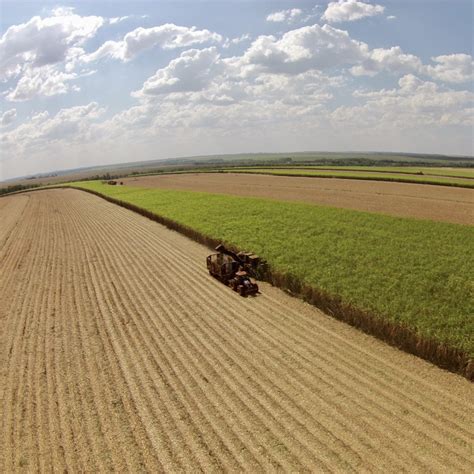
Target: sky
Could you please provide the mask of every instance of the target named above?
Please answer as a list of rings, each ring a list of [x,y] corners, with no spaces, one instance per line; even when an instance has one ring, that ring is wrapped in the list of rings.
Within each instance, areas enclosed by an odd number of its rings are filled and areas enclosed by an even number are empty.
[[[385,151],[473,155],[473,2],[469,0],[420,0],[248,1],[123,1],[29,2],[2,0],[0,7],[0,181],[20,176],[81,167],[197,155],[261,152],[322,151]]]

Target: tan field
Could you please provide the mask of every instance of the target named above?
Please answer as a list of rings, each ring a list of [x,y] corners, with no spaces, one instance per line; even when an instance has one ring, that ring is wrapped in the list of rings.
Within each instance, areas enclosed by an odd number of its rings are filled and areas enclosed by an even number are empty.
[[[473,386],[468,381],[375,340],[268,285],[261,284],[262,295],[243,299],[207,274],[204,258],[210,251],[184,237],[138,215],[84,192],[65,189],[33,192],[0,199],[0,283],[1,419],[0,472],[24,471],[62,471],[79,472],[114,471],[299,472],[351,471],[368,472],[473,472]],[[179,177],[158,178],[171,183]]]
[[[221,193],[235,195],[260,197],[305,202],[336,207],[389,214],[394,216],[409,217],[463,224],[474,224],[474,189],[418,184],[396,183],[346,179],[314,178],[222,173],[188,173],[128,178],[121,180],[127,185],[134,186]]]

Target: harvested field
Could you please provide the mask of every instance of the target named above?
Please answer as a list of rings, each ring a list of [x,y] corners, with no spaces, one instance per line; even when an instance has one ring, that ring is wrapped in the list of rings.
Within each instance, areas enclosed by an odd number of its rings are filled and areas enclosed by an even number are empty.
[[[226,173],[190,173],[141,177],[122,179],[125,185],[141,187],[158,187],[168,189],[186,190],[270,198],[303,202],[364,211],[385,213],[393,216],[410,217],[463,224],[474,224],[474,190],[461,188],[429,185],[341,179],[295,177]]]
[[[0,322],[2,433],[0,472],[20,470],[119,471],[326,471],[375,470],[383,472],[473,472],[473,452],[472,383],[394,349],[339,322],[269,286],[262,284],[262,295],[245,300],[208,276],[203,261],[209,250],[149,220],[91,195],[74,190],[50,190],[0,198],[0,217],[3,229],[0,235]]]

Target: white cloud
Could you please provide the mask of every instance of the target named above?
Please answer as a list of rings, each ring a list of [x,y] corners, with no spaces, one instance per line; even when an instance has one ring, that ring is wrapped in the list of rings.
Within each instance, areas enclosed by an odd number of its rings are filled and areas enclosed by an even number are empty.
[[[274,12],[270,14],[266,17],[266,21],[271,22],[286,22],[290,23],[294,21],[300,17],[302,13],[302,9],[294,8],[292,9],[283,10]]]
[[[164,68],[160,69],[144,83],[142,90],[134,94],[136,95],[151,95],[166,94],[176,92],[198,91],[206,87],[216,75],[222,67],[219,61],[219,55],[215,47],[200,50],[194,49],[183,52],[178,58],[173,60]]]
[[[435,66],[426,66],[424,72],[434,79],[454,83],[461,83],[471,81],[474,79],[474,63],[471,56],[466,54],[452,54],[450,55],[444,55],[431,58],[434,62],[439,63]]]
[[[374,49],[368,52],[366,59],[363,60],[360,65],[354,66],[351,70],[352,74],[357,76],[366,75],[372,76],[381,71],[388,71],[395,74],[404,74],[412,72],[417,73],[421,71],[423,67],[421,60],[416,56],[404,53],[399,46],[388,49],[380,48]]]
[[[2,148],[11,155],[25,153],[29,152],[36,153],[44,146],[49,146],[56,142],[60,142],[71,145],[84,142],[89,141],[91,136],[91,125],[106,111],[96,103],[92,102],[85,106],[79,106],[62,109],[54,116],[50,118],[47,112],[39,113],[33,116],[30,120],[23,123],[13,130],[2,135]]]
[[[246,33],[247,34],[243,34],[239,37],[231,38],[233,39],[227,38],[224,42],[222,46],[224,47],[222,48],[228,48],[232,45],[236,45],[246,41],[250,40],[251,38],[250,34]]]
[[[39,96],[46,97],[79,90],[78,85],[72,85],[70,81],[96,72],[76,69],[81,65],[107,56],[126,61],[131,59],[141,52],[156,45],[166,49],[170,49],[208,42],[221,42],[223,37],[210,31],[167,24],[151,28],[138,28],[126,34],[122,41],[107,41],[93,53],[87,55],[82,47],[87,40],[95,36],[98,29],[107,21],[112,25],[125,20],[130,17],[116,17],[106,20],[102,17],[92,16],[83,17],[75,14],[73,8],[57,8],[52,11],[51,16],[44,18],[37,16],[25,23],[8,28],[0,41],[0,80],[9,81],[16,78],[16,83],[11,85],[3,94],[8,101],[27,101]]]
[[[78,15],[70,8],[57,8],[52,11],[51,16],[44,18],[36,16],[25,23],[9,27],[0,40],[0,81],[9,82],[17,81],[7,90],[2,93],[8,101],[26,101],[38,96],[50,96],[64,93],[70,90],[78,90],[77,86],[71,86],[68,82],[92,71],[73,72],[78,57],[85,52],[80,46],[95,35],[104,22],[103,17],[93,16],[82,17]]]
[[[240,59],[236,61],[251,68],[257,68],[263,71],[278,73],[297,74],[311,69],[322,70],[360,63],[367,56],[368,46],[364,43],[352,39],[346,31],[340,30],[327,25],[322,26],[312,25],[289,31],[279,39],[272,36],[260,36],[255,40]]]
[[[351,21],[355,21],[363,18],[370,17],[382,14],[386,8],[380,5],[374,5],[356,0],[339,0],[336,2],[330,2],[322,17],[322,19],[330,23],[334,23]]]
[[[468,127],[474,125],[474,117],[472,113],[474,102],[474,93],[467,91],[458,91],[442,87],[432,82],[422,80],[411,73],[402,77],[399,81],[399,87],[395,89],[374,91],[354,91],[354,97],[363,101],[363,105],[338,107],[331,115],[331,120],[340,124],[344,123],[352,127],[359,126],[363,128],[380,128],[415,129],[422,126],[432,126],[459,125]]]
[[[397,17],[393,15],[390,15],[386,17],[388,21],[389,20],[393,20],[397,19]]]
[[[44,111],[34,114],[31,118],[31,122],[35,122],[38,123],[42,121],[47,119],[50,115],[48,111]]]
[[[275,128],[298,123],[302,130],[317,126],[325,127],[326,116],[338,130],[348,126],[368,131],[376,125],[380,127],[394,121],[400,130],[410,122],[412,130],[428,124],[439,127],[449,124],[464,126],[468,122],[470,93],[444,89],[432,82],[425,82],[413,75],[416,71],[422,74],[425,68],[418,57],[403,52],[399,47],[370,49],[367,44],[352,39],[347,32],[328,26],[311,25],[290,31],[277,38],[273,36],[259,36],[241,56],[222,58],[215,47],[199,50],[186,51],[157,72],[144,83],[142,89],[134,94],[141,101],[139,105],[119,114],[102,126],[101,133],[122,139],[127,136],[134,137],[141,133],[150,140],[157,136],[168,137],[181,130],[217,130],[224,135],[231,130],[250,131],[274,124]],[[342,107],[332,110],[330,104],[342,85],[347,86],[348,76],[327,76],[331,70],[344,72],[349,67],[353,74],[375,74],[383,70],[403,76],[397,89],[389,91],[355,92],[354,97],[365,104],[352,107]],[[447,62],[440,59],[440,65]]]
[[[299,101],[305,97],[294,94],[290,100],[286,93],[286,89],[291,89],[289,76],[294,76],[299,79],[305,74],[320,83],[322,76],[330,71],[343,72],[349,70],[354,76],[375,75],[383,71],[396,75],[423,74],[426,68],[418,57],[405,53],[398,47],[369,49],[367,44],[352,39],[347,32],[327,25],[311,25],[290,31],[277,38],[273,36],[259,36],[241,56],[222,58],[215,47],[198,50],[194,49],[186,51],[145,81],[141,89],[133,93],[134,97],[141,98],[160,96],[160,100],[169,100],[168,94],[173,94],[172,101],[177,101],[185,95],[183,100],[205,102],[222,105],[237,103],[243,100],[258,100],[259,93],[264,101],[270,90],[273,90],[272,100],[278,100],[278,93],[284,101]],[[442,58],[438,61],[443,65],[455,63],[454,59],[448,60]],[[448,73],[443,70],[445,79]],[[278,83],[283,87],[275,87]]]
[[[472,61],[469,55],[458,55],[442,56],[432,59],[440,64],[426,67],[417,56],[405,52],[399,47],[370,49],[366,43],[351,38],[348,32],[328,25],[320,26],[316,24],[288,31],[279,38],[272,36],[259,36],[250,46],[241,57],[231,58],[225,61],[240,68],[242,74],[254,74],[253,70],[287,74],[296,74],[311,70],[326,71],[331,69],[348,70],[355,76],[373,76],[383,71],[391,74],[400,75],[411,73],[428,75],[433,78],[450,82],[459,82],[467,80],[472,74]]]
[[[379,48],[374,49],[369,52],[365,60],[351,68],[351,73],[356,76],[360,76],[367,75],[372,76],[382,71],[388,71],[393,74],[404,74],[411,73],[429,76],[433,79],[449,83],[462,83],[472,81],[474,77],[474,63],[471,56],[466,54],[457,54],[445,55],[431,58],[433,62],[438,63],[434,66],[430,65],[424,65],[420,59],[414,55],[405,53],[397,46],[389,49]]]
[[[206,29],[200,30],[195,27],[189,27],[179,26],[172,24],[166,24],[149,28],[140,27],[126,34],[122,40],[118,41],[107,41],[94,52],[90,54],[83,56],[82,62],[91,62],[102,58],[109,57],[125,61],[129,61],[145,50],[158,46],[164,49],[172,49],[186,47],[197,44],[202,44],[207,42],[218,43],[223,40],[222,36]]]
[[[121,17],[115,17],[109,18],[109,24],[114,25],[119,23],[127,20],[132,17],[130,16],[123,16]]]
[[[60,63],[65,60],[69,49],[81,45],[88,39],[93,37],[104,22],[103,18],[96,16],[82,17],[74,13],[69,9],[56,9],[50,17],[42,18],[37,15],[25,23],[9,27],[0,40],[0,80],[6,80],[19,75],[27,68],[33,68]]]
[[[0,117],[0,125],[3,127],[9,125],[13,122],[14,122],[17,116],[16,108],[15,110],[14,108],[4,112]]]
[[[54,66],[44,66],[40,68],[29,68],[25,70],[21,78],[18,82],[13,90],[7,91],[5,98],[10,101],[19,102],[29,100],[37,96],[51,96],[66,93],[70,88],[68,82],[79,77],[74,73],[66,73],[56,70]]]

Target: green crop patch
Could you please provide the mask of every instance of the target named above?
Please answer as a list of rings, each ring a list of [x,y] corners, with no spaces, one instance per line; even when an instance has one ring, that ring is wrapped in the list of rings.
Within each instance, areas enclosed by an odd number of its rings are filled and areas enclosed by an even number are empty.
[[[145,209],[191,228],[205,235],[259,254],[277,271],[294,276],[303,282],[336,297],[360,309],[409,327],[421,336],[447,345],[474,356],[474,284],[472,278],[474,263],[474,227],[461,225],[394,217],[371,213],[331,208],[299,203],[204,193],[105,185],[99,182],[79,182],[70,184],[109,196]]]
[[[438,185],[474,188],[474,179],[469,177],[470,172],[465,170],[458,172],[450,170],[445,172],[451,175],[443,175],[439,168],[434,170],[423,171],[419,168],[411,172],[402,168],[403,167],[383,170],[383,168],[359,167],[345,167],[329,169],[325,169],[316,167],[301,167],[272,167],[258,168],[254,167],[244,168],[221,169],[220,172],[263,174],[285,176],[315,177],[326,178],[356,179],[395,182]]]

